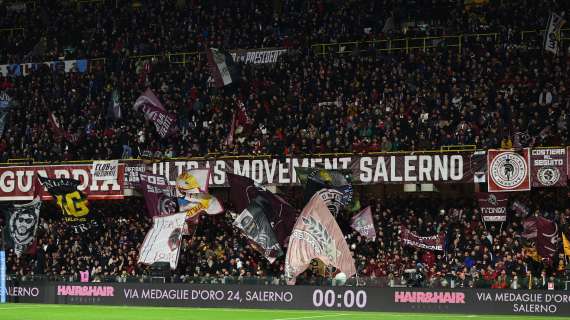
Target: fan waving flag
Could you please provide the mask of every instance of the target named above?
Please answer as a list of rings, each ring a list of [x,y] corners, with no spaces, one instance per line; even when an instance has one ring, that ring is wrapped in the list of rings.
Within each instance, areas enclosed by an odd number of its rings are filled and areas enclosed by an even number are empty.
[[[209,181],[211,177],[211,171],[208,169],[196,169],[183,172],[177,177],[176,182],[176,187],[180,194],[185,195],[199,193],[207,193],[208,191]]]
[[[354,260],[340,228],[322,198],[315,194],[304,208],[296,223],[290,238],[285,264],[285,277],[289,284],[295,284],[297,276],[306,270],[310,265],[312,260],[316,258],[320,260],[327,265],[335,267],[350,277],[356,274],[356,270]]]
[[[207,55],[208,65],[210,69],[210,72],[215,83],[216,87],[220,88],[235,82],[238,80],[237,67],[234,62],[232,56],[218,49],[214,48],[208,48],[207,51]]]
[[[536,243],[536,248],[539,255],[543,258],[553,259],[556,254],[558,253],[559,235],[558,225],[552,221],[542,217],[529,217],[523,221],[524,231],[522,235],[525,239],[533,241]]]
[[[507,219],[507,206],[508,198],[507,194],[503,193],[483,193],[479,192],[475,194],[478,201],[481,212],[482,220],[485,222],[505,222]]]
[[[267,215],[274,215],[268,212],[273,211],[270,199],[267,199],[265,195],[260,194],[244,209],[234,222],[233,225],[237,227],[254,243],[256,248],[272,263],[274,262],[277,257],[281,256],[283,252],[275,234],[267,218]]]
[[[143,191],[148,214],[150,217],[168,215],[178,212],[178,206],[175,188],[169,184],[167,178],[157,175],[145,173],[139,173],[139,188]]]
[[[180,211],[186,212],[188,220],[193,223],[198,223],[199,213],[204,212],[209,215],[215,215],[223,212],[223,207],[218,199],[208,193],[208,186],[211,173],[209,169],[195,169],[180,174],[176,180],[176,184],[178,203]]]
[[[145,119],[152,121],[154,123],[157,133],[163,138],[174,132],[174,128],[175,120],[174,116],[168,113],[151,89],[147,89],[144,93],[139,96],[134,104],[134,109],[139,111],[139,107],[144,114]]]
[[[351,222],[351,227],[356,231],[366,238],[370,240],[374,240],[376,236],[370,205],[356,215],[352,217]]]
[[[69,225],[73,227],[76,233],[89,229],[95,222],[92,215],[89,210],[87,198],[85,194],[77,189],[80,184],[79,180],[63,178],[52,179],[39,176],[39,180],[43,186],[47,188],[48,192],[52,195],[61,211],[64,219]]]
[[[306,203],[312,198],[314,194],[318,193],[320,197],[324,200],[332,214],[335,216],[348,204],[353,200],[353,189],[351,184],[347,177],[348,175],[337,170],[333,170],[306,168],[296,168],[296,172],[299,179],[304,186],[304,198]]]
[[[205,193],[199,193],[195,194],[192,194],[177,198],[180,211],[185,212],[189,221],[193,223],[197,223],[200,213],[204,212],[209,215],[214,215],[222,213],[224,210],[219,200],[215,197],[209,194]]]
[[[153,219],[154,224],[147,234],[140,250],[138,262],[149,265],[158,262],[168,262],[172,270],[176,269],[178,261],[182,236],[183,236],[186,217],[186,213],[176,213],[176,214],[165,216],[155,216]]]
[[[226,173],[227,178],[230,186],[229,200],[235,210],[239,213],[243,212],[259,194],[270,203],[271,210],[265,210],[264,213],[273,229],[281,247],[287,246],[289,237],[293,229],[298,211],[290,205],[282,198],[274,194],[255,185],[254,181],[248,178],[230,173]]]
[[[38,226],[41,203],[39,196],[37,196],[34,200],[29,203],[21,205],[12,205],[6,210],[7,232],[5,232],[5,240],[8,245],[13,248],[18,258],[27,248],[34,241],[37,227]]]

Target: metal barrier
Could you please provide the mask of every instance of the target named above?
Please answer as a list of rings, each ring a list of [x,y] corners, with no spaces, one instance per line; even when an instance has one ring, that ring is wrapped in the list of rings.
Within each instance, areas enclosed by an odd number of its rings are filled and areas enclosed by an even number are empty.
[[[20,27],[14,27],[12,28],[0,28],[0,37],[6,35],[6,34],[11,37],[18,33],[22,34],[20,35],[24,35],[24,33],[25,29]]]

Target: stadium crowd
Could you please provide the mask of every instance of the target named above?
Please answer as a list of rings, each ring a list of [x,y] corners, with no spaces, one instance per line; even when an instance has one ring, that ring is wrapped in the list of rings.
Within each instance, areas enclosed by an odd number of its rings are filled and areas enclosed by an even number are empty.
[[[367,240],[350,228],[350,213],[346,212],[336,218],[354,255],[359,277],[359,283],[374,286],[389,286],[402,285],[428,287],[469,287],[530,289],[545,289],[549,282],[554,282],[557,288],[563,288],[567,276],[565,259],[561,253],[560,258],[535,260],[525,251],[528,243],[521,237],[523,216],[515,211],[509,212],[509,220],[503,225],[496,223],[483,224],[475,203],[466,197],[437,202],[430,198],[403,198],[394,194],[385,199],[370,201],[375,223],[377,238],[373,241]],[[92,207],[100,217],[99,226],[86,233],[76,234],[58,216],[58,209],[51,204],[42,210],[42,217],[37,234],[37,243],[19,258],[10,250],[7,259],[8,273],[23,280],[48,278],[69,281],[79,281],[81,271],[88,271],[90,281],[100,282],[111,281],[149,281],[152,276],[157,274],[154,269],[137,263],[138,251],[152,222],[145,215],[144,201],[136,198],[117,202],[93,202]],[[231,225],[233,220],[229,211],[217,216],[203,216],[193,236],[184,238],[177,269],[167,276],[169,282],[264,282],[283,283],[284,257],[271,264]],[[531,211],[555,220],[566,235],[570,230],[570,211],[554,192],[539,192],[518,199],[529,204]],[[441,232],[446,232],[445,252],[403,247],[398,232],[400,226],[404,226],[424,237]],[[298,283],[315,284],[330,283],[334,271],[312,267],[298,278]]]
[[[352,18],[362,1],[346,1],[347,8],[339,11],[328,2],[314,2],[315,8],[304,11],[300,1],[291,1],[275,28],[271,30],[270,4],[263,2],[233,2],[235,6],[224,7],[214,2],[181,4],[191,8],[191,22],[176,18],[182,11],[174,11],[175,3],[167,2],[141,2],[141,7],[135,10],[105,6],[86,7],[84,15],[77,15],[75,9],[38,5],[32,15],[47,24],[42,30],[65,37],[77,36],[85,46],[77,57],[106,57],[104,62],[90,64],[87,72],[54,73],[46,67],[25,76],[0,76],[0,90],[12,98],[12,103],[0,141],[0,160],[27,158],[42,161],[136,157],[151,154],[159,158],[227,154],[271,154],[280,156],[299,153],[362,152],[434,149],[446,145],[473,145],[483,148],[535,145],[564,145],[568,143],[568,57],[566,51],[555,57],[540,53],[540,46],[525,45],[513,37],[465,38],[461,51],[442,44],[434,50],[388,53],[362,47],[351,54],[316,54],[309,45],[318,41],[340,40],[335,31],[355,41],[362,38],[356,31],[366,25],[365,20]],[[173,64],[164,56],[142,59],[129,59],[129,54],[158,53],[192,50],[203,52],[206,44],[223,48],[282,46],[291,49],[277,63],[269,65],[240,64],[238,82],[222,89],[214,87],[204,54],[192,55],[185,64]],[[159,137],[152,124],[131,106],[145,88],[152,88],[169,111],[175,114],[177,133],[167,138]],[[311,34],[289,22],[300,12],[310,21],[325,26],[316,36],[300,40],[302,34]],[[208,41],[183,39],[189,34],[164,29],[181,22],[190,27],[209,26],[201,33]],[[66,33],[55,27],[65,28],[66,24],[55,19],[43,19],[46,15],[72,22],[81,17],[86,32]],[[236,29],[214,21],[234,21],[230,17],[241,17],[242,12],[251,21],[260,21],[262,28],[240,23]],[[233,144],[227,143],[233,117],[244,103]],[[274,41],[282,27],[296,39],[292,45]],[[48,120],[52,112],[67,135],[56,134]],[[121,108],[121,117],[117,120],[111,108],[114,93]],[[490,22],[503,17],[490,6],[484,10]],[[44,59],[62,57],[62,48],[39,50],[53,55]],[[4,9],[1,13],[16,25],[20,16]],[[361,21],[350,24],[351,32],[338,25],[345,20]],[[138,30],[139,23],[144,25],[139,33],[119,26],[119,21]],[[323,17],[328,24],[315,18],[320,9],[329,13]],[[159,24],[142,23],[153,17],[165,19]],[[74,39],[50,39],[46,42],[55,45]],[[23,57],[10,55],[9,62],[22,61]],[[370,17],[383,6],[370,8]],[[17,46],[9,45],[18,52],[26,52]],[[481,9],[468,10],[470,17]],[[177,44],[193,45],[197,47],[178,47]],[[529,1],[524,9],[537,4]],[[210,12],[218,19],[206,18]],[[542,9],[527,14],[539,14]]]
[[[37,0],[28,3],[24,8],[0,3],[0,28],[23,28],[0,33],[0,64],[73,59],[92,59],[86,72],[55,72],[45,66],[24,76],[0,76],[0,91],[12,98],[5,127],[0,134],[0,163],[17,157],[49,162],[84,159],[106,159],[146,157],[166,158],[227,154],[261,154],[284,155],[335,152],[359,153],[435,149],[447,145],[475,145],[479,148],[568,145],[568,128],[570,57],[566,49],[556,56],[543,53],[540,42],[521,39],[520,31],[544,28],[549,11],[568,12],[570,2],[494,1],[480,7],[451,6],[445,1],[421,1],[404,5],[397,1],[198,1],[136,1],[132,8],[113,1],[75,5]],[[536,262],[525,255],[520,214],[512,212],[505,226],[484,226],[475,205],[471,199],[435,202],[429,200],[392,198],[371,202],[378,238],[369,243],[349,229],[348,214],[338,218],[353,251],[360,277],[374,285],[395,285],[404,281],[419,286],[469,286],[503,288],[544,288],[551,276],[560,279],[565,273],[563,259]],[[19,259],[12,251],[8,257],[9,273],[23,277],[42,275],[78,280],[80,271],[89,271],[92,281],[122,281],[151,274],[149,268],[136,264],[138,249],[150,225],[140,198],[118,202],[92,203],[101,225],[84,234],[74,234],[57,216],[55,205],[43,210],[37,244]],[[172,281],[259,277],[282,277],[283,259],[270,266],[231,226],[230,213],[202,219],[193,238],[187,238]],[[478,32],[499,32],[499,37],[463,37],[461,51],[444,43],[424,52],[419,50],[387,52],[363,45],[351,53],[317,53],[311,44],[347,41],[366,41],[410,36],[459,34]],[[239,64],[239,81],[224,88],[215,88],[204,52],[210,46],[224,49],[281,47],[289,50],[277,63],[268,65]],[[147,88],[151,88],[176,119],[176,134],[162,139],[140,112],[133,110],[133,102]],[[447,250],[440,253],[401,247],[397,230],[403,224],[422,235],[447,231]],[[536,193],[527,201],[535,212],[548,213],[567,234],[570,210],[547,193]],[[194,52],[185,63],[171,63],[165,53]],[[309,270],[298,282],[313,283],[328,279]],[[227,143],[234,115],[240,119],[233,144]],[[67,135],[61,136],[48,119],[53,114]],[[113,96],[117,96],[122,116],[113,113]],[[408,21],[422,21],[416,27],[408,27]],[[149,54],[156,56],[145,58],[131,57]]]

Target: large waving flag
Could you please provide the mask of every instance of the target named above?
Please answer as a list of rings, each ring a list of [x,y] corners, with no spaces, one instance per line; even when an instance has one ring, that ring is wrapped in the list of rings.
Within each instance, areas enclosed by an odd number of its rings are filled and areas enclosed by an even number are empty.
[[[304,186],[304,198],[306,203],[312,198],[314,194],[318,194],[325,202],[333,215],[337,216],[343,208],[353,200],[353,190],[352,185],[348,178],[348,175],[338,170],[330,170],[314,168],[296,168],[296,172],[299,179]]]
[[[236,212],[241,213],[253,202],[256,197],[261,195],[270,205],[267,210],[263,211],[269,222],[281,247],[287,246],[289,236],[291,235],[297,214],[297,210],[290,205],[282,198],[260,187],[255,185],[254,181],[248,178],[230,173],[226,173],[230,189],[229,200]]]
[[[144,93],[139,96],[134,104],[134,109],[137,110],[140,108],[144,115],[145,119],[152,121],[154,124],[158,134],[164,138],[174,131],[175,118],[167,111],[151,89],[147,89]]]
[[[194,169],[182,173],[177,177],[176,182],[176,187],[180,194],[184,195],[200,193],[207,193],[208,191],[209,182],[211,175],[210,169]]]
[[[220,88],[224,86],[228,85],[237,81],[239,77],[237,70],[237,66],[234,61],[231,55],[221,51],[221,50],[214,48],[208,48],[207,51],[207,56],[208,64],[212,77],[214,80],[216,87]]]
[[[165,216],[155,216],[153,219],[154,223],[152,228],[148,232],[142,245],[139,254],[138,262],[149,265],[158,262],[169,262],[171,269],[176,269],[178,261],[182,237],[184,233],[184,229],[186,218],[186,213],[176,213],[176,214]]]
[[[143,191],[148,214],[150,217],[168,215],[173,214],[179,211],[176,196],[176,192],[174,187],[170,185],[168,179],[159,175],[156,175],[148,173],[139,173],[139,183],[138,187]]]
[[[335,267],[350,277],[356,274],[356,270],[354,260],[340,228],[322,198],[315,194],[304,208],[296,223],[290,238],[285,264],[285,277],[289,284],[295,284],[297,276],[306,270],[310,265],[312,260],[316,258],[320,260],[327,265]]]
[[[188,221],[196,224],[198,221],[199,215],[202,211],[209,215],[215,215],[223,212],[224,209],[220,201],[214,196],[208,193],[208,181],[209,183],[211,173],[209,169],[197,169],[181,173],[176,181],[176,188],[178,192],[178,200],[179,210],[186,213]]]
[[[559,235],[558,225],[552,221],[542,217],[529,217],[523,221],[524,231],[522,235],[525,239],[535,242],[538,254],[543,258],[548,258],[553,259],[556,254],[558,253]]]
[[[283,252],[275,234],[266,215],[273,210],[270,198],[269,200],[265,194],[259,194],[241,213],[232,224],[241,230],[261,253],[272,263],[274,262],[277,257],[281,256]]]
[[[7,231],[5,233],[5,241],[9,246],[13,248],[18,257],[27,250],[28,246],[32,244],[35,238],[36,231],[39,221],[39,217],[41,205],[41,201],[38,195],[34,200],[29,203],[20,205],[13,205],[8,208],[5,213],[6,214],[5,219],[7,227]]]
[[[78,186],[81,184],[79,180],[64,178],[53,179],[39,176],[39,181],[47,190],[52,196],[61,210],[63,218],[69,225],[73,227],[76,233],[82,232],[91,228],[95,222],[94,217],[90,211],[88,203],[87,196],[82,192],[78,190]]]

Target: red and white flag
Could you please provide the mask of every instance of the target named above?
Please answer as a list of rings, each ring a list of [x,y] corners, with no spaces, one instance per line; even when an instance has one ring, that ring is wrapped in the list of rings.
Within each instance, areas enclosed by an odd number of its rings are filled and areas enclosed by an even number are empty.
[[[345,274],[348,278],[356,274],[356,270],[354,260],[340,228],[322,198],[318,195],[314,195],[303,210],[297,221],[290,237],[285,263],[285,277],[289,284],[295,284],[297,276],[306,270],[310,266],[312,259],[319,259],[326,265],[335,267]]]
[[[356,231],[366,238],[370,240],[374,240],[376,236],[370,205],[351,218],[351,227]]]
[[[170,264],[171,269],[176,269],[178,261],[182,237],[184,233],[186,217],[186,213],[182,212],[166,216],[157,216],[153,217],[154,224],[150,231],[148,232],[142,245],[139,254],[138,262],[150,265],[156,262],[166,262]]]
[[[488,150],[487,155],[487,161],[488,175],[487,180],[489,192],[529,191],[531,186],[530,161],[530,155],[529,148],[525,148],[519,151],[511,150]]]

